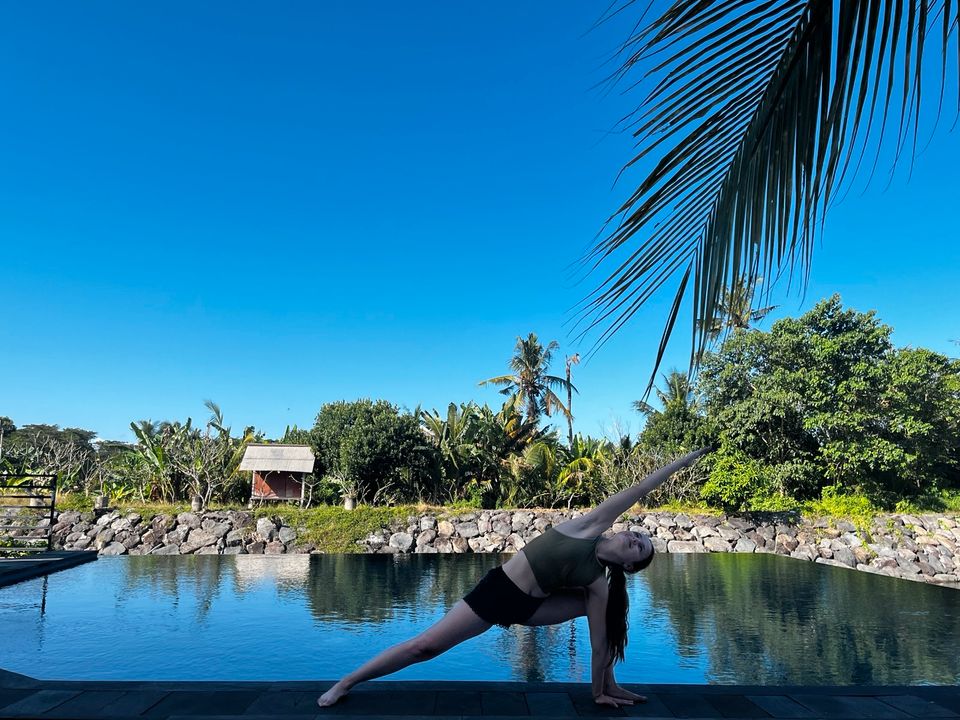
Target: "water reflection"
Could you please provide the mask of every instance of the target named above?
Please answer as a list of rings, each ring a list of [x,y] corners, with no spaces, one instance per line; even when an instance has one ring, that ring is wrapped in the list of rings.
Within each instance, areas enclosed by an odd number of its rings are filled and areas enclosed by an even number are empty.
[[[437,607],[448,609],[470,590],[485,572],[503,561],[499,556],[483,555],[464,557],[413,554],[404,556],[374,555],[316,555],[311,557],[306,589],[310,611],[319,620],[335,619],[350,622],[378,623],[394,619],[398,613],[406,614],[418,608]]]
[[[66,572],[0,589],[0,667],[41,677],[115,679],[312,679],[337,677],[386,646],[407,639],[436,621],[504,557],[473,554],[385,556],[347,555],[130,557],[103,559]],[[644,573],[630,579],[631,641],[618,677],[623,682],[704,682],[758,684],[958,684],[960,673],[956,642],[960,634],[960,592],[777,557],[715,554],[659,557]],[[440,661],[418,665],[402,672],[398,679],[462,679],[588,682],[590,651],[586,621],[582,620],[553,627],[496,629],[451,651]],[[124,646],[122,667],[114,663],[116,646]],[[222,662],[256,656],[257,663]],[[164,652],[162,667],[155,662],[158,648]]]
[[[960,595],[958,591],[767,555],[715,555],[673,556],[660,556],[645,573],[653,607],[666,609],[680,656],[707,655],[710,682],[758,684],[886,684],[921,682],[952,685],[960,681],[960,658],[955,649],[960,633]]]

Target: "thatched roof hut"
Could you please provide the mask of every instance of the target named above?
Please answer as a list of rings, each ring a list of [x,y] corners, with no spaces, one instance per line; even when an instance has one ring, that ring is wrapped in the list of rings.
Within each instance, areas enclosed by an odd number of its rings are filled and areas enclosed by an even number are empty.
[[[310,473],[314,470],[315,457],[309,445],[256,444],[247,446],[239,469],[252,471],[253,478],[250,502],[266,500],[303,500],[304,494],[303,475]]]

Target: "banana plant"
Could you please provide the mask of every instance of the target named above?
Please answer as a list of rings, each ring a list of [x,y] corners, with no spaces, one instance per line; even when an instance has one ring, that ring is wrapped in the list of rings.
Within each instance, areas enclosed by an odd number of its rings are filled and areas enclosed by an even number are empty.
[[[156,424],[149,420],[143,420],[130,426],[137,440],[136,451],[150,469],[151,482],[163,500],[174,501],[181,499],[183,490],[181,479],[175,462],[177,450],[194,431],[190,418],[183,424],[176,422],[164,422]]]
[[[596,499],[596,487],[600,479],[601,466],[610,458],[610,445],[607,441],[587,437],[577,434],[569,449],[559,448],[561,456],[558,466],[555,485],[557,496],[567,496],[567,508],[571,507],[575,500],[590,504]]]

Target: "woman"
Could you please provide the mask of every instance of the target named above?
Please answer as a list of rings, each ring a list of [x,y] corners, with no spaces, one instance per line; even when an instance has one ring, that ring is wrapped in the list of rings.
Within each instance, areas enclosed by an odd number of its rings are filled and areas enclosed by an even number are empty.
[[[675,473],[711,450],[704,447],[658,470],[634,486],[613,495],[587,514],[565,521],[535,538],[503,565],[491,571],[439,621],[418,636],[387,649],[339,681],[317,700],[320,707],[332,706],[355,685],[435,657],[466,640],[487,631],[494,623],[507,628],[511,623],[532,626],[556,624],[585,615],[588,619],[592,652],[591,673],[594,702],[616,707],[647,699],[618,686],[613,673],[614,661],[623,660],[627,637],[627,598],[624,573],[635,573],[650,564],[655,549],[647,536],[626,530],[607,538],[602,536],[622,514]]]

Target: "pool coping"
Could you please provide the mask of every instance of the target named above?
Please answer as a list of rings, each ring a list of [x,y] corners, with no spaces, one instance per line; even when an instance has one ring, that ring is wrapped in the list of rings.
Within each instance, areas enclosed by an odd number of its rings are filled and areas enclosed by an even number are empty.
[[[356,718],[456,718],[463,720],[484,717],[514,718],[637,717],[689,720],[731,718],[766,720],[909,720],[913,718],[960,718],[960,686],[825,686],[624,684],[630,689],[648,696],[649,703],[616,709],[594,705],[587,683],[444,681],[372,681],[356,688],[344,702],[323,711],[315,706],[315,698],[332,685],[333,681],[119,681],[41,680],[0,669],[0,718],[51,718],[81,720],[96,718],[148,718],[152,720],[252,718],[269,717],[291,720],[347,715]]]
[[[49,551],[22,557],[0,557],[0,587],[3,587],[77,566],[97,559],[99,553],[93,549],[88,551]]]

